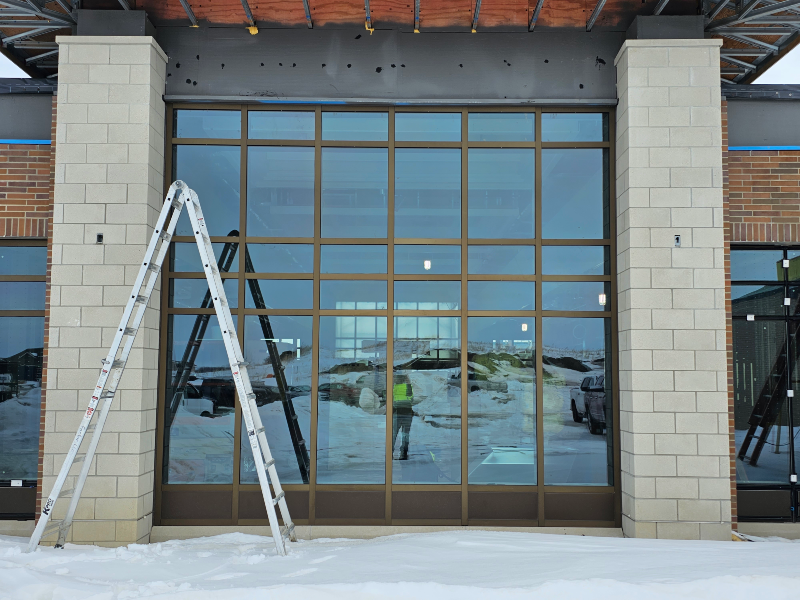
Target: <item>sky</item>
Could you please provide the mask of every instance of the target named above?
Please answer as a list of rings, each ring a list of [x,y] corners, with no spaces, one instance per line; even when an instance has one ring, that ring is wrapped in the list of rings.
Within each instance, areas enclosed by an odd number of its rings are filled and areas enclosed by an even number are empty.
[[[758,84],[800,84],[800,45],[798,45],[765,73],[754,82]],[[24,72],[15,65],[4,56],[0,54],[0,78],[23,77],[27,77]]]

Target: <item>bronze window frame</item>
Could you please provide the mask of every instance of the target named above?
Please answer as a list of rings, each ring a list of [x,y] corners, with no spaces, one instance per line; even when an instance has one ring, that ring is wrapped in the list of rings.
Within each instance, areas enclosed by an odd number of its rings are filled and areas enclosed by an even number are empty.
[[[165,188],[171,183],[173,150],[176,145],[240,146],[240,238],[212,237],[213,242],[314,244],[313,274],[244,274],[244,261],[239,259],[239,272],[228,276],[239,279],[238,334],[243,341],[244,315],[313,315],[314,354],[312,372],[310,453],[312,457],[310,484],[282,486],[300,502],[307,502],[307,518],[294,518],[299,525],[452,525],[621,527],[616,255],[615,148],[615,109],[606,107],[492,106],[295,105],[176,103],[167,105],[165,147]],[[316,484],[316,455],[319,317],[360,315],[387,316],[387,364],[393,364],[393,317],[406,314],[417,316],[460,316],[462,349],[468,338],[467,324],[469,316],[523,316],[535,319],[536,403],[537,484],[532,486],[469,485],[467,479],[468,418],[467,379],[462,379],[461,483],[456,485],[401,485],[392,483],[391,432],[391,406],[387,410],[387,450],[385,483],[380,485]],[[321,238],[321,149],[325,147],[359,147],[388,148],[388,232],[394,231],[394,148],[461,148],[461,239],[355,238]],[[611,358],[614,480],[612,486],[544,485],[543,387],[541,346],[543,317],[610,318],[611,348],[606,349]],[[247,148],[253,146],[302,146],[315,148],[314,238],[247,237]],[[535,150],[535,237],[530,239],[468,239],[468,148],[530,148]],[[541,239],[542,148],[602,148],[608,151],[609,236],[603,239]],[[266,519],[239,518],[240,493],[255,493],[259,486],[239,484],[241,412],[236,404],[233,484],[170,484],[162,482],[166,370],[167,315],[214,313],[210,310],[168,308],[169,278],[202,278],[202,273],[173,273],[164,268],[161,319],[154,508],[154,525],[266,525]],[[261,310],[245,308],[245,279],[313,279],[313,310]],[[469,280],[537,281],[535,311],[468,311],[467,290]],[[320,280],[324,279],[367,279],[387,281],[387,310],[319,310]],[[394,309],[393,281],[402,280],[457,280],[461,282],[460,311],[401,311]],[[394,244],[461,245],[461,275],[394,275]],[[467,271],[467,245],[529,245],[535,247],[535,275],[469,275]],[[542,281],[604,281],[609,285],[608,311],[542,311]],[[386,274],[320,274],[320,246],[330,244],[387,245],[388,261]],[[399,112],[461,112],[461,142],[395,142],[395,114]],[[609,275],[598,276],[542,275],[542,246],[606,246],[609,250]],[[535,142],[468,142],[468,114],[477,112],[496,113],[524,112],[535,114]],[[388,141],[330,141],[321,139],[322,112],[387,112],[389,127]],[[315,140],[274,140],[248,139],[248,113],[268,110],[315,112]],[[608,142],[542,142],[541,114],[550,113],[606,113],[608,122]],[[237,139],[173,138],[175,110],[241,110],[241,137]],[[164,493],[225,492],[231,493],[230,518],[174,518],[164,513]],[[355,492],[384,492],[384,517],[354,518],[324,518],[315,514],[317,493],[340,493],[341,504],[351,501]],[[461,493],[461,515],[425,518],[393,518],[393,496],[414,491],[436,502],[442,499],[424,493]],[[511,518],[469,518],[469,497],[476,495],[503,495],[515,502],[524,497],[535,504],[534,514]],[[175,236],[175,242],[194,242],[192,237]],[[467,355],[462,351],[462,371],[466,370]],[[387,369],[387,387],[391,385],[392,371]]]

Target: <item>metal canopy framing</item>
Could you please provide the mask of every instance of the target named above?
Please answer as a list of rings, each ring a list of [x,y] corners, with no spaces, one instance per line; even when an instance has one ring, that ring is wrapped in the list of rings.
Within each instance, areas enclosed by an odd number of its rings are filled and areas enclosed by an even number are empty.
[[[710,2],[704,3],[706,18],[706,35],[723,37],[723,46],[720,50],[722,83],[750,83],[781,55],[800,41],[800,0],[738,0],[734,2],[727,0],[721,0],[714,5]]]
[[[24,2],[17,0],[1,0],[0,5],[0,29],[8,28],[16,31],[10,35],[4,35],[0,30],[0,41],[6,53],[16,57],[19,65],[40,71],[44,69],[57,69],[57,62],[41,62],[48,58],[54,58],[58,53],[58,46],[53,42],[37,42],[31,39],[58,32],[64,29],[71,29],[75,24],[70,4],[64,0],[56,0],[57,7],[63,11],[46,9],[43,2],[28,0]]]
[[[598,1],[588,20],[586,24],[586,31],[590,32],[595,23],[599,17],[605,5],[607,0],[598,0]]]
[[[543,5],[544,0],[538,0],[532,16],[529,23],[528,29],[531,33],[534,29]]]

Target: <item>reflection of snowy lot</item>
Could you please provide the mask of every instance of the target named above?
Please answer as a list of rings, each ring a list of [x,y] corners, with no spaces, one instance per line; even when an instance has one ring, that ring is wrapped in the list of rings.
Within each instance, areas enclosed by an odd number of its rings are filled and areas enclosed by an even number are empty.
[[[750,464],[750,459],[757,444],[762,428],[757,429],[756,434],[749,446],[746,460],[736,460],[737,480],[741,483],[788,483],[789,477],[789,457],[788,442],[789,428],[785,426],[779,427],[773,426],[767,437],[767,442],[763,448],[755,466]],[[738,452],[746,435],[747,430],[735,430],[735,447]],[[800,427],[794,428],[796,437],[800,431]]]
[[[2,430],[0,437],[0,479],[37,479],[41,393],[41,389],[38,382],[19,382],[19,394],[0,403],[0,426]]]
[[[544,367],[549,376],[545,376],[543,391],[544,412],[543,416],[545,459],[545,484],[599,484],[604,485],[608,483],[607,453],[610,440],[607,431],[602,435],[593,435],[589,433],[586,423],[574,423],[570,407],[570,389],[579,386],[584,377],[603,374],[603,370],[589,364],[593,370],[584,372],[549,364]]]

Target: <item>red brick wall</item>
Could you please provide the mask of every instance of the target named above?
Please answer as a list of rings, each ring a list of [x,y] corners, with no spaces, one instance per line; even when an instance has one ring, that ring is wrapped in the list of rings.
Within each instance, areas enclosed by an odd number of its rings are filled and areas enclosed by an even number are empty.
[[[730,214],[729,218],[732,242],[800,242],[800,151],[731,151],[729,157],[729,182]]]

